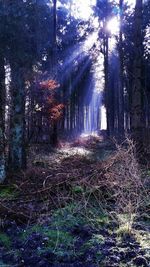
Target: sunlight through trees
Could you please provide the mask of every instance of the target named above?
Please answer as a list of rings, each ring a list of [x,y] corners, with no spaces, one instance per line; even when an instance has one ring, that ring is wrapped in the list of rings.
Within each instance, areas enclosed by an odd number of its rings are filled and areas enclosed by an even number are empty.
[[[0,45],[1,67],[0,81],[1,87],[1,107],[0,134],[1,146],[0,150],[1,156],[1,181],[5,175],[5,166],[8,162],[9,169],[21,169],[26,167],[26,148],[29,143],[43,142],[54,143],[54,136],[75,135],[86,132],[98,132],[102,129],[106,129],[109,136],[117,135],[121,139],[126,131],[131,133],[136,141],[135,131],[141,127],[141,132],[145,129],[149,129],[150,118],[149,109],[149,27],[149,1],[144,1],[140,7],[143,11],[143,18],[138,22],[137,9],[134,8],[135,1],[115,1],[103,0],[83,1],[53,0],[37,1],[27,0],[8,2],[0,1],[0,20],[1,24],[0,35],[1,44]],[[48,112],[61,113],[60,119],[52,122],[43,111],[46,105],[43,99],[50,97],[46,91],[44,96],[40,93],[39,85],[46,81],[52,80],[59,85],[55,93],[55,99]],[[137,103],[140,108],[136,113]],[[53,114],[49,114],[49,118],[53,118]]]

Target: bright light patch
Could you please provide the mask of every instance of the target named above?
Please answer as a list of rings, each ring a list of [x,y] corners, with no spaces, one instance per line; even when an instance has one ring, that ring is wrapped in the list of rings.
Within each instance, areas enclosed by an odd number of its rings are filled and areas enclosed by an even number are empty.
[[[75,18],[80,19],[88,20],[89,18],[93,13],[92,6],[96,5],[96,0],[73,0],[71,7],[73,15]]]
[[[113,35],[117,35],[119,32],[120,25],[119,21],[117,17],[114,17],[107,22],[107,26],[106,27],[109,32]]]
[[[89,51],[92,47],[95,43],[96,44],[98,37],[98,32],[94,32],[90,34],[86,39],[83,46],[83,51],[87,51],[89,54]]]
[[[80,136],[82,138],[87,138],[91,136],[94,137],[99,137],[98,133],[95,131],[91,132],[82,133]]]
[[[135,6],[136,0],[126,0],[126,2],[130,5]]]
[[[102,106],[101,109],[101,130],[106,130],[107,129],[107,125],[106,114],[106,110],[105,106]]]
[[[69,146],[69,148],[65,148],[60,150],[64,155],[64,158],[66,155],[66,157],[74,155],[89,156],[90,156],[91,153],[92,152],[87,149],[83,147],[71,147],[71,150]]]

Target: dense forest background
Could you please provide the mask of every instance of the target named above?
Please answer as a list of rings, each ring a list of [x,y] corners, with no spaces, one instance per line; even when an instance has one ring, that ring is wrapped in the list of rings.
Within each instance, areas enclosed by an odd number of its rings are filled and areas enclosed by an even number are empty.
[[[150,267],[150,258],[150,70],[150,0],[0,0],[0,267]]]
[[[150,69],[150,1],[137,0],[136,3],[123,1],[111,1],[103,0],[92,1],[88,4],[71,0],[35,1],[29,0],[15,1],[0,1],[0,124],[0,180],[3,181],[6,175],[6,169],[13,170],[25,168],[26,164],[26,149],[29,143],[49,143],[56,145],[60,137],[88,133],[105,129],[108,135],[122,139],[126,132],[131,133],[137,145],[139,151],[143,151],[148,144],[149,140],[150,112],[150,79],[149,75]]]

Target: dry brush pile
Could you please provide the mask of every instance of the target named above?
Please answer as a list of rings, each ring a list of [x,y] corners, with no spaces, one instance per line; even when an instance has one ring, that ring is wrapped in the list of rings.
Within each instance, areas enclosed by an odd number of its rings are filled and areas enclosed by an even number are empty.
[[[45,166],[40,167],[36,166],[32,166],[28,171],[14,176],[13,179],[13,184],[16,193],[13,198],[7,199],[2,199],[0,202],[0,208],[3,214],[14,217],[15,219],[31,221],[35,220],[41,216],[50,216],[51,212],[56,208],[64,207],[66,204],[75,202],[84,209],[90,206],[98,206],[110,215],[116,218],[121,223],[126,220],[129,225],[131,225],[135,216],[137,216],[143,212],[147,212],[147,206],[143,206],[147,201],[149,193],[146,187],[148,177],[142,179],[142,174],[135,156],[135,149],[132,140],[128,139],[125,141],[126,145],[117,146],[117,149],[106,160],[97,162],[92,162],[84,156],[75,155],[66,157],[59,162],[55,162],[51,161]],[[10,177],[10,182],[12,185],[12,177]]]

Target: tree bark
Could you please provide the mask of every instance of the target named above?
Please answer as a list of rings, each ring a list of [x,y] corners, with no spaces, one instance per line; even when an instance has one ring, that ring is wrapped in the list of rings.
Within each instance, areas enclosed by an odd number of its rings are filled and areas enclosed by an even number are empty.
[[[5,59],[1,58],[0,63],[0,183],[4,181],[6,177],[6,170],[5,153],[5,145],[4,138],[5,122],[4,118],[5,112],[5,75],[4,64],[4,60]]]
[[[135,37],[135,45],[134,43],[135,49],[134,70],[134,76],[132,92],[131,114],[131,129],[133,137],[136,143],[137,151],[139,154],[142,149],[143,151],[143,126],[144,128],[143,121],[143,117],[142,96],[142,6],[142,0],[136,0],[135,15],[135,23],[134,27],[135,31],[134,33]]]
[[[57,39],[56,41],[57,35],[57,0],[53,0],[53,29],[52,46],[52,75],[54,76],[54,80],[56,78],[57,74]],[[52,139],[52,143],[53,145],[57,145],[58,141],[58,128],[57,121],[55,121],[53,127]]]
[[[55,78],[57,73],[56,67],[58,66],[56,66],[57,60],[57,39],[56,41],[57,35],[57,0],[53,0],[53,29],[52,44],[52,74]]]
[[[124,132],[124,89],[123,72],[123,40],[122,31],[123,15],[123,0],[120,0],[119,4],[120,14],[120,23],[119,40],[119,85],[118,89],[119,103],[118,123],[118,129],[119,135],[123,136]]]
[[[104,39],[104,65],[105,83],[105,96],[106,110],[107,128],[107,132],[108,136],[109,136],[113,135],[114,127],[113,109],[112,106],[112,98],[111,96],[112,92],[110,91],[109,84],[109,57],[108,59],[109,45],[108,35],[106,32]]]
[[[11,64],[11,107],[10,128],[10,134],[9,155],[9,168],[14,171],[24,169],[26,166],[26,161],[25,140],[25,103],[24,76],[24,69],[22,68],[17,64]]]

